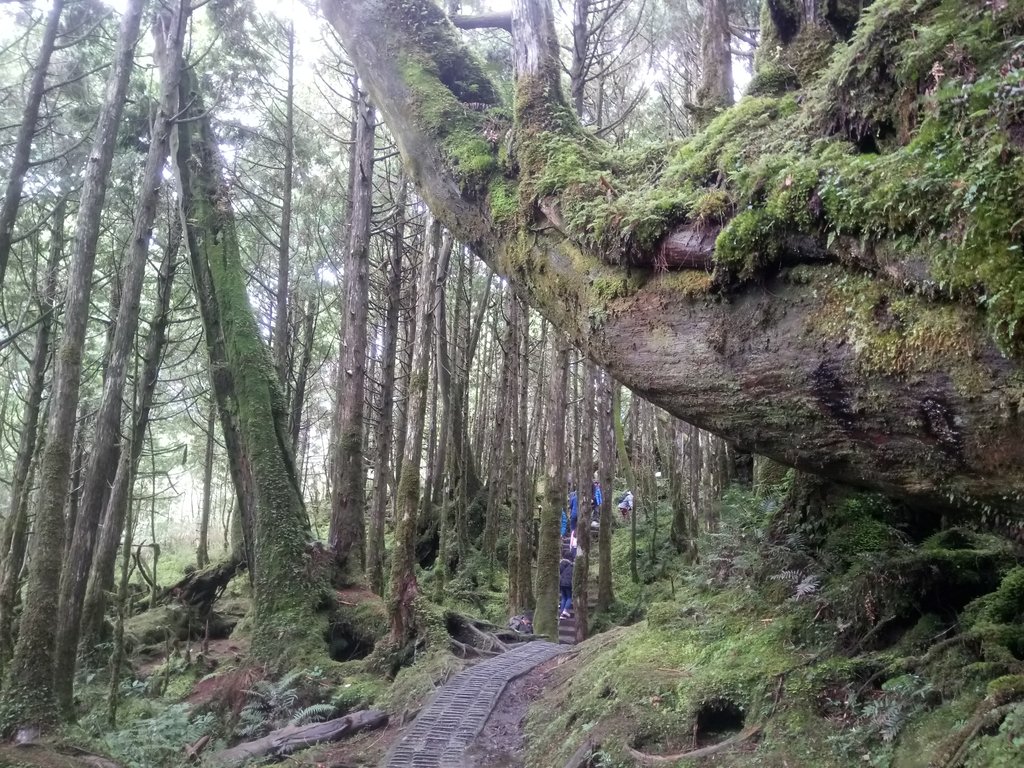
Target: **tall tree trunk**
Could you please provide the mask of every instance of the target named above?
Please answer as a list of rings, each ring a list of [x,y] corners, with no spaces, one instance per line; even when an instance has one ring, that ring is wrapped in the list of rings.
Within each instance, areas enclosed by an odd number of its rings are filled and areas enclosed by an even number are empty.
[[[289,369],[289,337],[288,308],[290,237],[292,209],[294,141],[294,26],[290,21],[287,28],[287,47],[284,138],[283,143],[284,157],[281,222],[279,246],[275,320],[273,346],[276,366],[281,384],[286,386]]]
[[[517,353],[513,325],[507,321],[501,344],[502,350],[501,372],[498,378],[490,437],[490,458],[488,472],[488,485],[483,542],[483,553],[488,560],[494,560],[500,524],[500,510],[506,487],[505,473],[509,440],[508,429],[508,413],[510,408],[512,379],[510,373]],[[498,313],[507,318],[511,313],[512,296],[510,291],[505,293],[504,300],[499,302],[499,307],[505,307]]]
[[[228,189],[222,182],[223,164],[208,113],[204,109],[194,72],[185,69],[182,76],[181,103],[188,106],[172,139],[184,230],[212,365],[217,363],[215,344],[222,344],[232,387],[227,404],[235,410],[244,455],[250,463],[256,503],[253,536],[253,569],[252,655],[272,663],[289,656],[302,656],[322,649],[322,623],[317,617],[317,607],[326,588],[325,575],[308,561],[309,528],[290,445],[287,408],[271,359],[249,303]]]
[[[417,594],[415,543],[416,539],[424,427],[434,320],[434,294],[433,289],[441,249],[451,249],[451,241],[446,232],[442,245],[440,222],[432,221],[426,244],[426,252],[419,281],[417,311],[419,333],[415,336],[413,360],[409,375],[407,411],[408,431],[396,494],[399,507],[391,572],[388,607],[391,644],[402,648],[415,632],[413,602]]]
[[[28,377],[28,390],[21,422],[21,431],[11,484],[9,512],[3,527],[3,559],[0,563],[0,680],[14,649],[13,618],[26,551],[28,528],[28,508],[39,436],[38,424],[47,368],[49,363],[50,339],[54,320],[56,287],[59,264],[63,256],[65,204],[62,200],[54,212],[50,235],[49,252],[43,284],[38,301],[39,318]]]
[[[697,93],[698,122],[704,124],[710,121],[716,114],[734,103],[731,52],[731,35],[729,23],[728,0],[704,0],[704,23],[702,31],[701,48],[702,81]]]
[[[289,423],[293,453],[297,454],[303,425],[303,415],[309,371],[315,340],[316,323],[319,306],[318,293],[313,291],[306,302],[302,318],[303,337],[302,342],[302,353],[297,366],[295,386],[292,395]]]
[[[204,457],[203,486],[203,492],[197,552],[197,567],[203,570],[209,563],[209,533],[212,499],[213,471],[215,441],[216,411],[216,403],[212,398],[208,406],[208,412],[206,432],[206,443]]]
[[[403,270],[403,254],[405,234],[407,184],[404,177],[400,179],[396,205],[396,220],[393,228],[385,296],[386,304],[382,348],[382,375],[380,412],[377,427],[377,453],[374,469],[374,486],[367,545],[367,579],[374,592],[384,595],[384,564],[385,550],[384,537],[388,498],[389,479],[391,475],[391,456],[394,428],[394,393],[398,328]]]
[[[59,29],[64,0],[55,0],[50,5],[44,30],[33,69],[19,128],[7,173],[8,177],[0,210],[0,290],[3,286],[13,239],[13,230],[20,204],[25,177],[30,167],[31,149],[37,126],[41,101],[45,91],[45,83],[50,61]]]
[[[612,387],[612,421],[618,461],[626,480],[627,489],[635,493],[633,509],[629,511],[630,537],[630,573],[634,584],[639,582],[636,558],[636,533],[637,499],[636,477],[632,461],[627,451],[624,433],[621,409],[621,385],[613,380]]]
[[[145,347],[141,374],[136,381],[132,430],[129,437],[130,449],[121,452],[100,528],[84,605],[80,646],[87,649],[95,646],[100,637],[107,596],[114,589],[117,551],[128,512],[146,434],[165,347],[173,287],[181,239],[181,217],[171,216],[167,241],[158,273],[156,303],[149,324],[149,332]]]
[[[65,537],[63,510],[71,461],[71,447],[79,396],[82,362],[101,212],[141,21],[144,0],[129,0],[121,21],[116,54],[83,181],[65,304],[65,328],[56,359],[46,444],[41,465],[41,485],[35,518],[29,574],[19,636],[2,699],[3,716],[0,720],[12,727],[51,726],[57,721],[54,668],[55,640],[53,625],[57,613],[62,568],[61,549],[54,545]]]
[[[534,619],[535,632],[556,639],[558,628],[559,568],[560,552],[560,515],[565,502],[566,476],[565,467],[565,419],[569,345],[563,334],[555,331],[553,361],[548,391],[547,443],[547,457],[545,481],[545,504],[541,515],[537,557],[536,597],[537,601]]]
[[[516,404],[514,413],[513,436],[515,444],[515,535],[510,538],[510,547],[514,546],[516,571],[514,579],[510,571],[510,609],[516,613],[533,607],[533,488],[528,459],[529,367],[529,321],[528,306],[516,295],[512,305],[512,322],[515,327],[517,390],[515,394]]]
[[[580,413],[580,442],[577,465],[578,520],[577,535],[579,553],[573,575],[573,604],[575,608],[577,643],[587,639],[589,624],[589,578],[590,568],[592,503],[594,422],[593,418],[595,394],[594,376],[590,365],[584,357],[580,362],[581,390]]]
[[[140,303],[148,262],[149,247],[155,219],[162,173],[168,153],[170,132],[175,111],[178,72],[167,71],[167,82],[162,82],[160,104],[153,125],[150,144],[134,217],[134,224],[113,336],[111,340],[101,402],[95,418],[92,446],[86,468],[79,512],[75,521],[67,565],[62,574],[54,674],[59,706],[70,716],[73,705],[73,684],[83,604],[93,557],[97,530],[103,511],[105,499],[119,461],[121,416],[124,391],[138,327]],[[167,17],[160,16],[155,33],[177,52],[181,50],[185,26],[177,13]]]
[[[608,610],[614,601],[611,548],[613,521],[614,492],[613,483],[615,462],[614,435],[612,412],[613,401],[611,387],[615,386],[607,372],[601,372],[598,397],[598,443],[600,466],[599,471],[603,494],[603,502],[601,506],[598,549],[599,570],[598,579],[597,611],[602,612]]]
[[[363,428],[367,323],[369,298],[368,287],[368,270],[373,187],[374,109],[361,93],[354,116],[357,123],[354,176],[351,181],[352,208],[349,231],[349,240],[344,267],[345,279],[345,321],[337,374],[337,424],[333,463],[334,481],[332,485],[329,545],[336,559],[343,580],[350,580],[365,569],[365,526],[366,476],[363,458]]]

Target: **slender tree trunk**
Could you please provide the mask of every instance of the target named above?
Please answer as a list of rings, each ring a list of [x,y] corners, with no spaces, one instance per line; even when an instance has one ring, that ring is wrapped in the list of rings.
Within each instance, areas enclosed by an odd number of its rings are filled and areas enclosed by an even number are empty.
[[[578,524],[577,531],[578,553],[573,575],[573,604],[575,608],[577,643],[588,637],[589,617],[589,580],[591,545],[591,508],[593,472],[594,406],[595,395],[594,376],[589,362],[584,358],[580,362],[581,390],[580,415],[580,443],[577,462]]]
[[[389,256],[383,336],[383,352],[380,413],[377,428],[377,454],[374,469],[374,487],[367,546],[367,577],[372,590],[378,594],[384,595],[385,526],[388,498],[388,480],[391,475],[391,457],[394,421],[394,396],[398,327],[403,269],[403,254],[405,233],[407,184],[403,177],[399,183],[396,205],[397,211]]]
[[[250,463],[255,487],[254,561],[249,561],[253,571],[252,655],[271,663],[288,656],[300,656],[323,649],[322,623],[317,617],[317,607],[327,586],[324,577],[308,559],[309,528],[290,445],[287,409],[267,346],[262,339],[248,299],[230,199],[222,179],[223,164],[208,113],[204,109],[194,73],[186,69],[182,79],[182,103],[188,106],[172,140],[183,224],[208,345],[222,344],[233,386],[228,402],[235,408],[244,454]],[[211,363],[219,362],[213,353]]]
[[[537,634],[555,638],[558,630],[558,617],[560,538],[559,532],[561,510],[565,503],[565,419],[569,345],[563,334],[556,331],[554,335],[554,356],[548,391],[547,454],[545,485],[546,502],[541,516],[537,557],[536,608],[533,625]]]
[[[275,321],[273,343],[276,367],[282,385],[286,386],[289,369],[289,335],[288,308],[290,237],[292,210],[294,138],[294,28],[290,22],[287,29],[287,45],[285,109],[285,121],[283,143],[284,158],[281,224],[279,247]]]
[[[172,291],[181,239],[181,218],[173,215],[169,225],[168,239],[158,274],[156,304],[150,321],[141,374],[136,380],[135,407],[129,449],[121,452],[100,528],[84,605],[80,646],[87,649],[95,646],[100,637],[107,596],[114,588],[116,557],[137,474],[166,343]]]
[[[46,373],[49,361],[50,340],[56,308],[54,302],[59,264],[63,256],[65,203],[61,201],[54,213],[50,234],[49,254],[39,304],[40,320],[37,326],[32,359],[28,376],[28,388],[21,424],[21,430],[10,491],[10,505],[3,532],[4,557],[0,566],[0,679],[14,649],[13,618],[26,551],[28,528],[28,508],[39,436],[38,424]]]
[[[603,500],[600,511],[598,554],[599,565],[597,611],[602,612],[608,610],[614,601],[611,547],[613,522],[614,495],[613,480],[615,472],[614,434],[612,412],[612,386],[615,386],[607,372],[602,371],[598,397],[598,442],[600,466],[600,480],[602,484]]]
[[[82,361],[101,213],[142,15],[143,0],[129,0],[121,21],[117,49],[83,182],[65,305],[65,329],[57,355],[47,431],[47,442],[41,465],[41,486],[35,519],[30,568],[19,636],[2,700],[3,716],[0,720],[14,727],[53,725],[57,718],[54,667],[55,641],[53,622],[58,615],[58,600],[62,571],[61,550],[53,544],[64,540],[65,526],[62,514],[71,460],[71,446],[79,395]]]
[[[75,521],[67,565],[62,574],[59,616],[54,673],[59,705],[70,716],[73,705],[73,684],[83,604],[93,557],[97,531],[103,511],[105,499],[119,461],[121,416],[124,391],[138,327],[140,303],[148,262],[149,246],[155,219],[162,173],[168,153],[170,132],[175,109],[179,73],[168,71],[169,81],[161,83],[161,99],[151,134],[151,141],[136,208],[125,277],[121,290],[115,330],[111,342],[101,402],[96,416],[91,450],[85,472],[79,512]],[[158,21],[157,35],[162,35],[177,52],[181,49],[184,26],[173,14],[167,26]]]
[[[508,413],[511,401],[510,392],[512,384],[510,373],[517,353],[514,329],[511,323],[507,323],[502,341],[502,363],[501,374],[498,380],[491,434],[487,500],[483,541],[483,553],[488,560],[494,560],[500,524],[500,509],[506,485],[505,472],[509,440],[508,429]],[[499,300],[499,307],[503,304],[508,308],[503,313],[507,318],[511,313],[512,294],[508,291],[503,302]]]
[[[635,488],[636,479],[632,462],[626,448],[621,410],[621,385],[616,382],[612,382],[612,416],[616,450],[618,455],[618,461],[625,476],[628,489],[635,492],[639,490]],[[630,549],[630,571],[633,582],[638,584],[639,580],[636,558],[636,526],[637,504],[634,500],[634,506],[630,513],[629,523],[631,528]]]
[[[197,553],[197,567],[203,570],[209,563],[209,530],[211,513],[214,452],[215,443],[216,407],[215,401],[211,399],[208,409],[206,444],[204,459],[203,493]]]
[[[302,353],[296,369],[296,381],[292,396],[289,423],[293,453],[298,453],[303,424],[303,416],[309,372],[315,340],[316,323],[319,307],[318,294],[314,292],[308,298],[302,311],[302,326],[303,330],[302,347]]]
[[[516,550],[515,562],[517,573],[514,580],[515,590],[510,593],[510,608],[516,613],[533,607],[533,490],[532,477],[529,473],[528,449],[529,377],[529,317],[527,305],[517,295],[512,302],[512,321],[515,328],[516,352],[516,379],[518,385],[513,433],[515,442],[515,503],[516,515],[515,536],[510,539]]]
[[[0,290],[3,286],[13,239],[13,230],[20,204],[25,177],[30,167],[31,149],[37,126],[40,106],[45,90],[45,83],[50,61],[59,29],[64,0],[54,0],[50,5],[42,38],[33,69],[20,124],[7,174],[7,181],[0,209]]]
[[[345,580],[363,572],[366,563],[364,514],[366,497],[366,477],[363,456],[363,430],[367,320],[368,316],[368,271],[373,185],[374,113],[372,106],[361,93],[355,116],[357,124],[355,171],[351,183],[352,210],[349,231],[350,238],[345,261],[345,322],[337,375],[338,418],[333,466],[335,477],[332,487],[329,544]]]
[[[426,243],[427,251],[419,282],[417,310],[419,332],[414,341],[414,355],[409,377],[407,412],[409,430],[402,461],[397,492],[399,511],[395,536],[395,547],[392,559],[389,599],[390,640],[393,646],[402,648],[415,632],[415,619],[413,613],[413,602],[417,594],[415,543],[417,530],[416,516],[419,500],[423,437],[434,319],[434,293],[432,289],[441,249],[451,249],[451,242],[447,233],[442,244],[440,223],[435,221],[430,224],[430,233]]]
[[[698,111],[698,122],[703,125],[710,121],[716,114],[734,103],[731,51],[731,33],[729,23],[728,0],[706,0],[704,4],[704,24],[702,32],[701,49],[702,81],[697,93]]]

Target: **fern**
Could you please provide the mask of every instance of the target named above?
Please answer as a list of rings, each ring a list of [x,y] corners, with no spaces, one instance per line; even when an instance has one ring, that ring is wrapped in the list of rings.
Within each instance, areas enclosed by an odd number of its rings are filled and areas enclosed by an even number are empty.
[[[301,709],[293,715],[290,725],[301,725],[312,722],[322,722],[331,718],[337,709],[331,704],[325,703],[311,705]]]

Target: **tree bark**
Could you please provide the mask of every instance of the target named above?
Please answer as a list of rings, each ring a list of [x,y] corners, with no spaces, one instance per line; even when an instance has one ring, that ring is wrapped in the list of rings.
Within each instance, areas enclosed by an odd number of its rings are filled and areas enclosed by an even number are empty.
[[[483,553],[490,561],[495,557],[500,523],[500,508],[506,488],[506,477],[507,451],[509,443],[508,416],[511,400],[510,394],[512,383],[511,373],[514,357],[518,354],[512,324],[506,320],[502,342],[502,359],[491,425],[490,457],[483,543]],[[499,307],[505,304],[504,311],[498,312],[508,318],[511,313],[512,296],[510,292],[503,297],[499,293]]]
[[[41,101],[45,91],[45,83],[50,61],[59,29],[64,0],[55,0],[50,5],[42,38],[33,69],[19,128],[7,173],[8,177],[0,210],[0,290],[3,286],[13,238],[13,230],[20,204],[25,177],[29,169],[31,150],[37,126]]]
[[[368,269],[373,186],[374,108],[361,92],[355,116],[357,122],[354,173],[351,183],[352,209],[349,230],[350,237],[344,266],[345,282],[345,321],[337,374],[337,407],[338,420],[333,465],[335,477],[332,487],[329,544],[344,579],[349,579],[364,571],[366,563],[365,526],[366,481],[363,444],[363,425],[365,386],[366,340],[369,297]]]
[[[576,628],[576,641],[581,642],[587,638],[589,629],[589,595],[591,536],[592,485],[594,472],[593,457],[594,424],[593,419],[595,394],[594,377],[589,363],[585,359],[580,362],[580,375],[582,379],[582,396],[580,404],[580,430],[581,436],[577,464],[578,522],[578,553],[573,575],[573,604],[575,608]]]
[[[397,492],[399,514],[396,527],[388,603],[390,638],[393,647],[403,647],[416,631],[413,602],[418,592],[415,570],[416,566],[415,546],[416,540],[424,427],[434,320],[434,283],[441,249],[451,249],[450,236],[446,233],[442,244],[441,224],[435,220],[430,224],[430,233],[425,244],[426,252],[419,281],[417,307],[417,324],[419,331],[415,337],[413,357],[407,393],[408,436],[405,443]]]
[[[783,259],[753,281],[720,287],[727,301],[711,300],[717,291],[683,291],[679,281],[709,282],[697,272],[665,273],[638,266],[642,279],[618,261],[622,249],[597,245],[558,227],[557,205],[539,205],[541,195],[528,193],[522,225],[497,226],[488,190],[503,174],[493,147],[494,171],[466,184],[465,168],[454,168],[448,144],[472,125],[484,136],[482,105],[498,103],[495,90],[442,14],[425,0],[399,5],[393,0],[322,0],[323,8],[340,35],[396,139],[414,179],[433,211],[612,375],[673,415],[727,438],[740,447],[855,486],[875,489],[922,506],[949,507],[951,497],[1001,510],[1015,508],[1024,494],[1024,446],[1019,439],[1020,419],[1005,403],[1015,402],[1021,368],[1019,355],[1003,356],[984,324],[990,317],[968,296],[961,302],[906,294],[902,277],[921,254],[886,256],[886,247],[866,248],[845,240],[815,249],[821,257],[795,269]],[[607,147],[578,129],[559,90],[560,68],[549,8],[538,0],[518,0],[513,16],[518,83],[513,148],[520,174],[510,181],[527,194],[546,168],[551,135],[565,139],[558,152],[578,151],[582,159],[603,157]],[[862,295],[869,286],[880,308],[900,302],[920,329],[937,327],[952,315],[957,319],[958,343],[942,349],[941,363],[897,332],[902,368],[871,367],[871,359],[847,324],[821,322],[842,313],[849,294]],[[638,247],[636,264],[655,264],[661,241]],[[864,321],[875,339],[887,334],[885,312]],[[801,246],[783,232],[776,243],[799,257]],[[693,226],[682,218],[664,221],[666,234]],[[865,154],[865,169],[878,173],[884,161]],[[630,238],[613,225],[607,243]],[[970,381],[971,396],[964,396],[955,381]],[[609,299],[606,279],[623,291]],[[431,64],[402,69],[409,60]],[[706,177],[679,181],[704,185]],[[425,23],[431,35],[416,33]],[[390,23],[379,26],[382,12]]]
[[[569,346],[563,334],[556,332],[554,340],[554,356],[548,390],[547,429],[547,458],[545,480],[545,504],[541,515],[537,557],[536,595],[537,603],[533,619],[536,634],[556,638],[558,630],[559,565],[560,557],[560,523],[561,511],[566,504],[565,453],[566,444],[565,431],[566,392]]]
[[[58,268],[63,255],[66,204],[62,200],[54,211],[46,270],[38,300],[39,322],[37,326],[29,373],[18,448],[11,484],[9,512],[3,527],[3,559],[0,563],[0,680],[14,651],[13,616],[21,581],[28,536],[28,507],[40,437],[38,429],[40,410],[49,360],[51,334],[56,307],[55,300]]]
[[[122,18],[115,57],[83,181],[65,302],[65,328],[57,354],[47,430],[47,441],[40,468],[41,484],[36,510],[28,580],[18,640],[2,699],[3,721],[10,728],[52,727],[58,717],[54,672],[55,653],[54,618],[62,618],[57,611],[62,569],[61,548],[53,545],[65,539],[64,503],[71,461],[71,448],[80,388],[82,361],[101,213],[142,16],[143,0],[129,0]]]

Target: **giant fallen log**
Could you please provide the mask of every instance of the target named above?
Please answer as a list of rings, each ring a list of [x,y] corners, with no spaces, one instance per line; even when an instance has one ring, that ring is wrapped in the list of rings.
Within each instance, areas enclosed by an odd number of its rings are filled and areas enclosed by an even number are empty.
[[[283,757],[303,749],[322,743],[332,742],[360,731],[381,727],[387,723],[389,715],[379,710],[363,710],[329,721],[300,726],[290,725],[274,731],[262,738],[241,744],[213,755],[210,760],[211,765],[227,768],[244,765],[249,759],[267,757]]]

